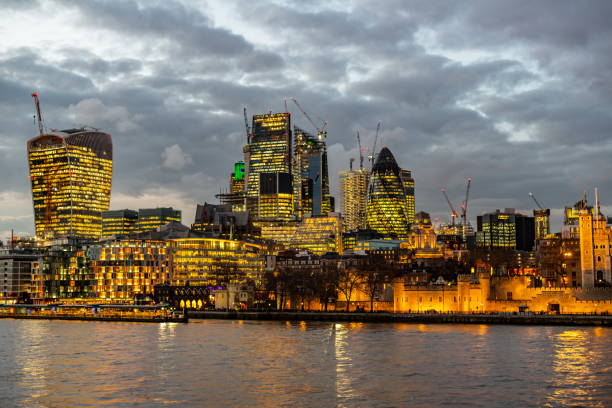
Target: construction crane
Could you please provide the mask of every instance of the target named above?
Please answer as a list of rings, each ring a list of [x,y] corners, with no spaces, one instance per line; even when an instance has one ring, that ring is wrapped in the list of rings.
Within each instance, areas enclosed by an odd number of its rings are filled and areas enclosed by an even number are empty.
[[[529,192],[528,194],[533,200],[536,204],[540,210],[544,210],[543,206],[537,200],[532,192]]]
[[[40,103],[39,96],[37,92],[33,92],[31,96],[34,98],[36,113],[37,121],[39,130],[39,134],[42,135],[45,133],[44,123],[40,107]]]
[[[467,178],[466,183],[466,191],[465,200],[461,207],[462,211],[463,225],[463,232],[464,238],[467,234],[468,230],[468,219],[467,214],[470,188],[472,179],[471,178]]]
[[[360,136],[359,130],[357,130],[357,137],[359,152],[360,165],[360,169],[363,169],[363,164],[364,158],[363,154],[364,150],[361,145]]]
[[[353,168],[353,163],[355,160],[356,159],[351,157],[349,160],[349,165],[351,172]]]
[[[448,196],[445,189],[441,189],[440,191],[441,191],[445,198],[451,210],[451,220],[453,227],[455,224],[455,220],[458,215],[458,214],[453,205],[448,197]]]
[[[376,147],[377,141],[379,137],[380,130],[382,123],[382,121],[378,121],[376,129],[376,132],[374,141],[372,149],[371,156],[370,154],[371,167],[373,167],[376,153]]]
[[[325,129],[327,125],[327,121],[322,121],[324,126],[320,127],[319,127],[303,108],[301,106],[298,101],[294,98],[290,98],[306,118],[317,131],[318,136],[321,137],[325,137],[327,133]]]
[[[245,106],[243,109],[243,111],[245,126],[246,134],[247,138],[247,142],[250,142],[250,128],[248,122],[247,114],[247,110]]]

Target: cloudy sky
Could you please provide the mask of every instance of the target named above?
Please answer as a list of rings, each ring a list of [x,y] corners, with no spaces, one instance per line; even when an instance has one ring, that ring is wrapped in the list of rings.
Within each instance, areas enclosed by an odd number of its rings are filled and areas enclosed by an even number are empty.
[[[225,188],[232,163],[241,159],[245,140],[242,110],[246,106],[250,114],[284,110],[283,100],[294,96],[313,117],[327,120],[332,190],[338,196],[337,171],[348,167],[349,157],[359,157],[354,133],[359,128],[364,144],[371,147],[377,121],[382,121],[382,144],[390,147],[401,167],[413,170],[416,183],[416,207],[446,221],[449,212],[439,190],[445,187],[457,207],[462,199],[466,177],[472,177],[471,216],[506,206],[531,211],[529,191],[553,211],[553,230],[559,230],[561,208],[577,201],[584,190],[599,186],[602,204],[612,213],[612,2],[568,0],[536,1],[318,1],[42,0],[3,0],[0,4],[0,238],[13,228],[21,234],[33,231],[25,142],[37,134],[31,92],[39,91],[47,127],[60,128],[89,125],[112,133],[115,151],[112,209],[172,206],[182,209],[185,224],[193,222],[196,202],[215,202],[214,194]],[[291,106],[295,124],[310,128],[300,113]]]

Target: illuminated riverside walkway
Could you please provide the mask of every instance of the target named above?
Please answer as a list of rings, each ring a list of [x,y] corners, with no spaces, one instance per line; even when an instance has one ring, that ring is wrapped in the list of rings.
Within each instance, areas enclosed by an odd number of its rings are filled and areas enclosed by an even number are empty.
[[[612,326],[612,316],[608,315],[538,315],[527,313],[472,314],[448,313],[388,313],[384,312],[370,313],[342,312],[300,312],[278,311],[255,311],[251,312],[237,311],[222,312],[218,311],[194,311],[189,313],[189,318],[214,319],[253,320],[317,321],[350,322],[437,323],[478,324],[544,325],[583,326]]]
[[[68,305],[58,304],[40,305],[16,304],[4,305],[0,304],[0,318],[36,319],[59,320],[109,321],[148,322],[156,323],[165,322],[187,322],[187,317],[183,313],[173,310],[166,305]]]

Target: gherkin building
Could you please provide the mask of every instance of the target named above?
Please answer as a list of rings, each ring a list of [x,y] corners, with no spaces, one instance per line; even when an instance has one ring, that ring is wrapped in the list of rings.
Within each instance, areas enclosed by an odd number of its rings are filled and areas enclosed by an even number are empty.
[[[381,233],[389,238],[400,239],[406,239],[408,235],[410,217],[404,184],[401,177],[401,170],[390,150],[385,146],[380,152],[373,166],[368,190],[367,217],[368,227]]]

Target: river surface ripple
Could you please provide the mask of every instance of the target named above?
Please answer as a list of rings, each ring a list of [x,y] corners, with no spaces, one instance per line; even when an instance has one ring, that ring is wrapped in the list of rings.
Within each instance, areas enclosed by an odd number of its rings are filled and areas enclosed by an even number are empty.
[[[294,407],[422,407],[431,406],[508,407],[549,406],[612,407],[612,329],[531,326],[327,323],[196,320],[186,324],[153,324],[2,319],[0,323],[0,407]]]

